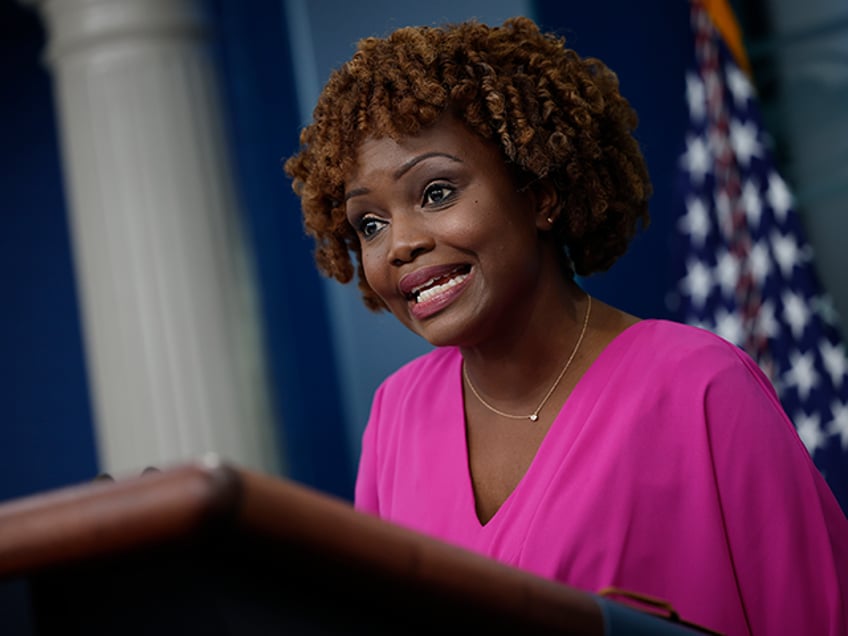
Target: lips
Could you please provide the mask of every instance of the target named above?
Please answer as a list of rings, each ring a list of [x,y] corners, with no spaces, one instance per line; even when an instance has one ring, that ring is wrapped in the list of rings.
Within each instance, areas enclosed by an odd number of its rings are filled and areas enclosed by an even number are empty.
[[[455,286],[470,270],[470,265],[464,264],[451,264],[449,265],[427,267],[404,276],[399,283],[399,290],[409,301],[423,302],[434,295],[438,294],[438,289]]]
[[[399,289],[409,303],[411,314],[418,319],[424,319],[440,311],[451,303],[464,289],[470,280],[472,273],[471,266],[467,264],[453,264],[423,268],[402,278],[399,283]]]

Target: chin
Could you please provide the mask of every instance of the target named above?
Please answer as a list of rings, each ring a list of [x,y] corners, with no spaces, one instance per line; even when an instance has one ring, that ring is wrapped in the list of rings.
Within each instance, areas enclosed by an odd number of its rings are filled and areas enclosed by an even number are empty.
[[[456,346],[471,346],[479,339],[474,335],[479,331],[469,326],[469,321],[452,320],[446,316],[437,316],[423,323],[419,322],[412,325],[407,325],[411,330],[435,347]]]
[[[405,302],[394,306],[392,312],[403,325],[435,347],[454,346],[471,346],[478,342],[483,331],[479,313],[476,308],[469,312],[467,303],[451,303],[439,311],[424,318],[416,318],[410,306]],[[476,302],[470,305],[476,307]]]

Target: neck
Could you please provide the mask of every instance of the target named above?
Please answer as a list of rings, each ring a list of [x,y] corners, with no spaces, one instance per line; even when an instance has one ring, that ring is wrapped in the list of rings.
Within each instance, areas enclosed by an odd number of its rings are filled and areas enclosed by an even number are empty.
[[[476,344],[461,349],[466,370],[476,389],[486,397],[495,398],[502,409],[520,412],[533,409],[562,369],[575,346],[582,330],[587,306],[587,295],[571,281],[566,281],[559,294],[550,294],[541,306],[530,308],[518,324],[512,324],[495,338],[488,338]]]

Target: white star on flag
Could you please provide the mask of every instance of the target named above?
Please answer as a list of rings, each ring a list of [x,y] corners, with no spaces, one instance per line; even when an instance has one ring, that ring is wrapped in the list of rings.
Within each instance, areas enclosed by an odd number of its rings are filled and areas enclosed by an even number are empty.
[[[712,288],[712,277],[709,268],[703,263],[699,261],[691,261],[686,278],[681,282],[685,292],[697,306],[703,306]]]
[[[703,246],[704,242],[710,231],[710,221],[708,211],[700,199],[692,198],[687,203],[687,214],[679,220],[678,227],[680,231],[689,235],[693,241],[699,246]]]
[[[775,310],[774,303],[769,300],[762,303],[758,315],[755,329],[757,334],[768,339],[772,339],[778,336],[780,332],[780,326],[775,316]]]
[[[757,138],[757,129],[753,122],[748,122],[742,123],[733,119],[730,124],[730,137],[733,150],[738,161],[744,165],[748,165],[753,157],[759,157],[762,153],[762,148]]]
[[[780,268],[783,278],[789,278],[794,268],[800,261],[800,252],[795,237],[791,235],[781,235],[778,231],[772,232],[771,242],[775,260]]]
[[[687,99],[691,116],[699,120],[703,120],[706,114],[706,94],[704,84],[697,75],[693,73],[686,74],[687,94]]]
[[[725,68],[725,75],[728,87],[735,101],[736,106],[741,107],[745,106],[754,93],[750,82],[745,74],[734,64],[728,64]]]
[[[687,151],[682,160],[685,167],[695,181],[702,183],[706,175],[710,171],[713,160],[707,144],[701,137],[692,137],[687,142]]]
[[[828,426],[828,434],[839,436],[842,448],[848,451],[848,405],[838,402],[834,402],[831,407],[831,411],[833,415],[833,419]]]
[[[793,203],[793,198],[784,180],[775,172],[771,172],[768,181],[769,184],[767,197],[769,205],[772,209],[778,221],[782,223],[786,221],[787,214],[792,209]]]
[[[812,389],[818,385],[819,377],[815,367],[815,361],[812,353],[806,353],[800,354],[794,351],[790,356],[790,367],[783,377],[786,386],[796,388],[801,399],[806,400],[809,396]]]
[[[846,363],[846,355],[843,347],[829,342],[825,340],[820,344],[820,349],[824,367],[830,376],[833,385],[838,388],[848,374],[848,363]]]
[[[732,342],[737,342],[743,340],[744,330],[741,318],[738,314],[728,311],[723,308],[719,308],[716,314],[715,333]]]
[[[742,194],[742,203],[750,226],[755,228],[759,226],[762,213],[762,205],[758,187],[752,179],[748,179],[743,187]]]
[[[793,291],[787,290],[782,294],[783,306],[783,315],[791,330],[793,335],[796,339],[800,339],[810,319],[810,312],[803,298]]]
[[[762,242],[757,242],[752,247],[750,252],[748,265],[755,282],[755,283],[762,285],[770,273],[772,268],[768,247]]]
[[[740,266],[736,257],[729,251],[722,249],[719,253],[715,270],[715,278],[721,289],[723,296],[732,297],[735,292],[740,273]]]
[[[825,436],[820,426],[818,414],[808,415],[804,413],[800,413],[795,416],[795,423],[799,436],[810,454],[814,454],[818,449],[822,447],[825,441]]]

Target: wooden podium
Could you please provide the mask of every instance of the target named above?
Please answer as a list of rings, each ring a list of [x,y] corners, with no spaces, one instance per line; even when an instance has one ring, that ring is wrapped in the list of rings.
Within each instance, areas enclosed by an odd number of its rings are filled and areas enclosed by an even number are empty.
[[[196,635],[493,633],[603,635],[602,611],[594,596],[559,585],[353,511],[350,505],[292,483],[211,461],[114,482],[96,481],[0,505],[0,581],[26,580],[29,586],[35,632],[40,635]]]

